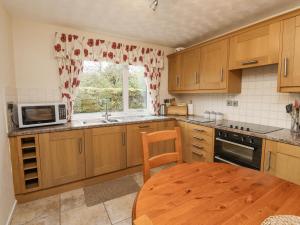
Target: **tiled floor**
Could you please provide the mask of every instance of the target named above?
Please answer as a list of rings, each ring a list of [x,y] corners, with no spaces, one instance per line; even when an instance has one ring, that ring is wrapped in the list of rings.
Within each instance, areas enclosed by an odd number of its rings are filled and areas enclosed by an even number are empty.
[[[89,207],[86,206],[85,202],[83,189],[82,188],[42,199],[37,200],[23,204],[18,204],[12,219],[11,225],[113,225],[131,225],[131,219],[132,207],[136,194],[136,193],[130,194]],[[144,183],[140,172],[132,175],[136,181],[140,186]]]

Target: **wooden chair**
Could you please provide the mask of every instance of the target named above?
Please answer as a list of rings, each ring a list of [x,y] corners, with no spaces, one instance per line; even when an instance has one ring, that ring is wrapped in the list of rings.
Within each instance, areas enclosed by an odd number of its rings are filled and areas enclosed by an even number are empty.
[[[150,177],[150,169],[153,168],[158,167],[164,164],[167,164],[173,162],[182,163],[182,150],[181,137],[180,128],[176,126],[174,130],[170,130],[160,131],[150,133],[142,132],[143,157],[144,164],[143,169],[144,182],[146,182]],[[150,158],[149,150],[149,146],[151,143],[155,143],[164,141],[168,141],[166,140],[175,140],[175,152],[169,153],[160,154]]]

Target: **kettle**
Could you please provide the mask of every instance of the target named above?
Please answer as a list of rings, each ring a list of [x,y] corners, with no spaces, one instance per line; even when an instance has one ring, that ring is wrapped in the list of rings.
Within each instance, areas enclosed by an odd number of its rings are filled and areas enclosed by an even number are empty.
[[[166,104],[161,104],[160,106],[159,115],[164,116],[168,113],[167,112]]]

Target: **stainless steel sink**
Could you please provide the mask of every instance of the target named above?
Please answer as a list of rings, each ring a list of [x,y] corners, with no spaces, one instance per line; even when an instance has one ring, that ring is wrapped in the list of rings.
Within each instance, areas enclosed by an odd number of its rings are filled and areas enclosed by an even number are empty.
[[[123,121],[120,119],[109,118],[108,120],[102,119],[88,119],[80,121],[83,123],[81,124],[87,125],[100,124],[104,124],[115,123]]]

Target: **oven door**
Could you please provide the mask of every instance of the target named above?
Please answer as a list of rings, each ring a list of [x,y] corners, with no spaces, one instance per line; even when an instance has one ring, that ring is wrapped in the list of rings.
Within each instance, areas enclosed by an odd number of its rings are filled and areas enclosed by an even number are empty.
[[[231,164],[244,166],[250,168],[259,170],[260,169],[261,157],[261,146],[249,146],[222,139],[223,138],[216,138],[215,145],[215,154],[214,161],[217,162],[222,162],[229,163]]]
[[[55,105],[44,105],[39,106],[21,106],[21,114],[22,124],[21,124],[23,127],[30,126],[38,125],[43,124],[49,124],[56,122]]]

